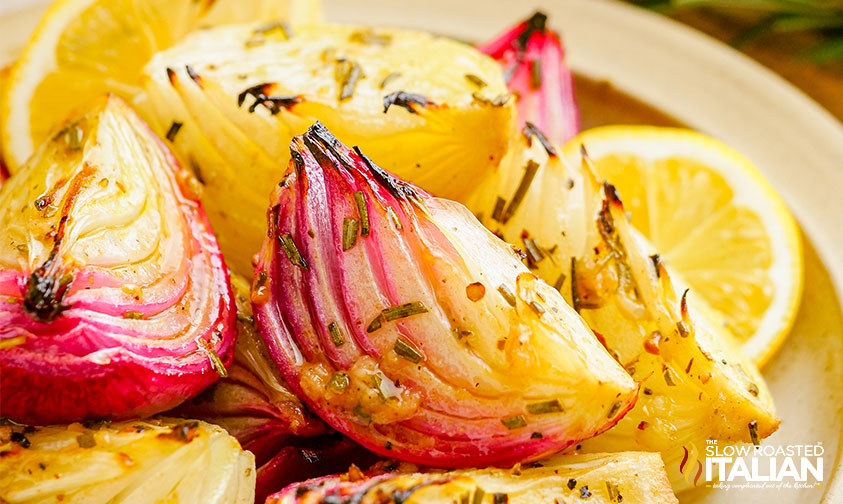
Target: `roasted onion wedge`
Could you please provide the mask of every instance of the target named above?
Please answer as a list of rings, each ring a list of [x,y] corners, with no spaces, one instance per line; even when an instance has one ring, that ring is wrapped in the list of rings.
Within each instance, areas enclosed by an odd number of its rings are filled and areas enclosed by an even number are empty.
[[[629,223],[614,187],[600,185],[578,145],[566,144],[563,159],[549,153],[541,143],[522,137],[497,180],[481,185],[467,204],[490,229],[524,250],[528,267],[560,290],[642,388],[637,404],[612,430],[582,444],[585,451],[640,450],[661,451],[675,490],[680,491],[692,483],[678,470],[686,449],[702,451],[708,439],[723,442],[757,442],[773,433],[779,424],[768,389],[756,367],[742,355],[727,331],[711,323],[705,314],[696,312],[670,277],[668,265],[657,261],[659,255]],[[495,207],[506,209],[496,214]]]
[[[30,424],[47,424],[95,418],[121,418],[150,415],[168,409],[193,396],[224,374],[233,357],[235,312],[227,270],[200,204],[191,191],[195,183],[139,118],[117,97],[104,97],[87,113],[67,122],[0,191],[0,387],[3,391],[0,415]]]
[[[228,376],[219,380],[200,394],[166,414],[180,417],[200,419],[221,426],[238,439],[242,446],[255,454],[259,466],[274,455],[294,437],[309,437],[332,432],[330,428],[309,411],[290,389],[279,372],[256,328],[252,312],[249,289],[249,281],[233,273],[231,279],[237,310],[237,335],[234,354],[234,362],[227,368]]]
[[[560,148],[559,124],[570,124],[567,95],[546,94],[542,89],[517,88],[518,81],[509,81],[511,89],[534,96],[521,97],[528,103],[547,101],[545,112],[526,106],[519,107],[520,120],[531,124],[514,144],[497,175],[488,179],[467,199],[467,204],[493,232],[524,249],[529,268],[562,292],[642,388],[636,406],[610,431],[582,444],[585,451],[644,450],[662,452],[674,490],[680,491],[693,485],[690,472],[680,473],[681,461],[686,454],[702,451],[707,441],[757,443],[774,432],[779,423],[769,392],[757,368],[743,356],[730,333],[687,302],[682,285],[671,278],[668,266],[660,261],[656,250],[629,223],[617,191],[597,179],[584,148],[572,140]],[[535,16],[523,24],[531,41],[536,30]],[[546,31],[543,18],[539,29]]]
[[[545,135],[552,143],[560,145],[577,134],[580,128],[579,112],[574,91],[573,74],[565,63],[565,52],[558,34],[547,26],[547,16],[541,12],[536,12],[528,19],[519,23],[488,43],[478,46],[479,50],[495,59],[502,65],[509,89],[518,97],[517,104],[520,128],[530,128],[530,124],[542,124],[542,131],[537,133]],[[535,130],[528,134],[536,134]]]
[[[177,46],[158,54],[147,66],[148,112],[155,117],[155,130],[162,136],[170,136],[177,154],[205,185],[203,200],[228,261],[238,273],[252,275],[251,258],[260,247],[268,192],[285,171],[290,140],[318,119],[351,145],[359,145],[385,168],[440,196],[454,198],[466,194],[483,175],[494,171],[508,147],[515,109],[498,64],[466,44],[416,31],[333,25],[268,30],[253,26],[225,27],[199,32]]]
[[[461,204],[433,197],[385,172],[359,151],[347,148],[318,123],[291,143],[293,163],[272,198],[267,237],[257,262],[252,298],[257,324],[284,377],[302,399],[330,425],[381,455],[432,466],[463,466],[513,463],[538,459],[611,427],[631,406],[637,387],[557,292],[528,271],[520,262],[518,254],[483,228]]]
[[[486,504],[572,504],[584,502],[603,504],[665,504],[678,502],[668,483],[663,463],[657,454],[641,452],[554,457],[535,466],[506,469],[479,469],[434,473],[387,473],[365,478],[353,469],[347,474],[317,479],[292,485],[267,500],[267,504],[313,504],[327,502],[353,502],[363,504],[447,504],[459,503]]]
[[[253,455],[242,450],[238,442],[219,427],[197,421],[154,419],[146,421],[131,421],[111,424],[105,423],[87,426],[75,422],[67,426],[31,427],[8,425],[0,427],[0,502],[11,504],[31,504],[51,502],[114,504],[122,503],[223,504],[250,504],[254,502],[255,468]]]
[[[249,280],[232,273],[231,281],[237,307],[237,336],[234,361],[228,368],[228,376],[219,380],[197,396],[165,414],[167,415],[201,420],[221,426],[255,456],[257,470],[255,502],[264,502],[267,496],[294,482],[342,470],[353,462],[362,463],[374,457],[354,443],[339,435],[306,409],[283,379],[257,331],[252,314],[249,290]]]

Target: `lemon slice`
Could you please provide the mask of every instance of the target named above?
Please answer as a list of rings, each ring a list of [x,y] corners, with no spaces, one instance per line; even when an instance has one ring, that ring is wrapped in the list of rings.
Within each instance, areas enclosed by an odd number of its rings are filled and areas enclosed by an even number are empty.
[[[217,0],[213,2],[190,0],[59,0],[48,9],[11,71],[7,89],[0,100],[0,118],[3,152],[10,171],[15,172],[45,138],[55,123],[64,119],[76,108],[106,92],[114,92],[131,103],[142,99],[140,81],[143,67],[155,52],[172,45],[189,32],[203,27],[226,23],[288,21],[292,23],[311,23],[319,20],[321,9],[318,0]]]
[[[688,285],[695,302],[724,324],[741,342],[745,354],[759,366],[768,360],[783,341],[794,320],[802,292],[803,262],[801,242],[797,227],[780,197],[749,160],[719,141],[693,131],[643,126],[612,126],[588,130],[565,144],[564,155],[571,162],[580,162],[580,145],[585,146],[599,176],[617,186],[634,226],[647,236],[673,271],[678,273],[677,283]]]

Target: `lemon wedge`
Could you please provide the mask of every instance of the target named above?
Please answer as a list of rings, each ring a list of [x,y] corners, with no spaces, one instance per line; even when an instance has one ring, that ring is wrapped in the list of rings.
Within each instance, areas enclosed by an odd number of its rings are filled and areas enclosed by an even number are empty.
[[[580,163],[580,147],[584,146],[599,176],[617,186],[634,226],[644,234],[661,254],[660,258],[678,274],[677,283],[687,285],[696,304],[726,326],[741,342],[744,353],[759,366],[768,360],[782,343],[793,322],[802,292],[803,258],[800,236],[795,222],[778,194],[748,159],[719,141],[689,130],[643,126],[609,126],[586,131],[568,142],[563,149],[565,158],[572,163]]]
[[[12,174],[19,168],[46,137],[54,124],[68,116],[73,110],[107,91],[114,92],[131,103],[136,103],[143,98],[140,83],[143,67],[155,52],[173,45],[191,31],[224,23],[288,21],[295,24],[317,22],[322,14],[319,0],[219,0],[212,2],[189,0],[59,0],[48,9],[11,71],[7,88],[0,99],[0,132],[5,160]]]

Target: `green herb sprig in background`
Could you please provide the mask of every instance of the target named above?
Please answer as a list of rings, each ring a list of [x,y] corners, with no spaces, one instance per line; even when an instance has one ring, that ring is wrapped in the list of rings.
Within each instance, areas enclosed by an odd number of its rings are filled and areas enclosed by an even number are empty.
[[[753,42],[760,37],[775,34],[790,34],[805,32],[816,34],[819,38],[818,42],[810,47],[805,54],[808,59],[816,63],[821,64],[843,61],[843,0],[630,0],[632,3],[668,14],[674,11],[691,9],[708,8],[727,14],[749,15],[753,24],[733,41],[734,46],[742,46]]]

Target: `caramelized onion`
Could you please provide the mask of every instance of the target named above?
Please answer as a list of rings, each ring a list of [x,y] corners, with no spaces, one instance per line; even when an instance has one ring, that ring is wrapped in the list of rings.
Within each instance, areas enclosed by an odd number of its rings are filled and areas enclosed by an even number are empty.
[[[0,191],[0,359],[2,396],[0,415],[22,422],[38,424],[150,415],[170,408],[195,395],[225,373],[233,355],[235,313],[227,269],[189,178],[145,124],[117,97],[103,98],[91,111],[66,123]]]
[[[257,324],[283,376],[298,395],[331,426],[381,455],[434,466],[460,466],[510,463],[536,459],[565,448],[612,426],[632,405],[637,387],[555,289],[540,281],[521,264],[518,253],[484,229],[462,205],[434,197],[388,174],[357,150],[351,151],[318,123],[291,142],[292,165],[274,194],[268,217],[269,230],[257,263],[252,295]],[[468,296],[466,287],[481,282],[486,294]]]

